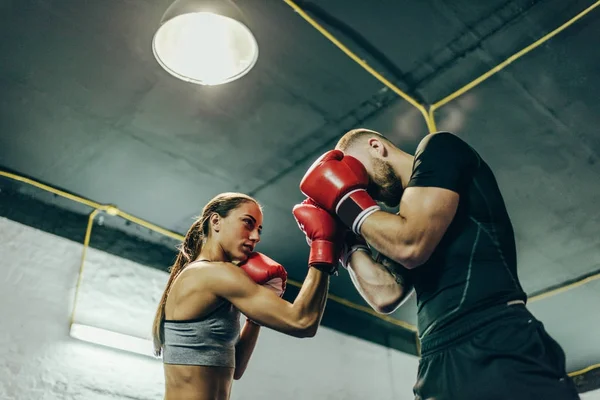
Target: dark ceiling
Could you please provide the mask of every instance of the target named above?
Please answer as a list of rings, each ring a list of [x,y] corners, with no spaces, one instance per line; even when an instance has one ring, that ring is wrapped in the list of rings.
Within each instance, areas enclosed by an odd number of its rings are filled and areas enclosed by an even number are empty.
[[[222,191],[242,191],[256,196],[265,207],[265,227],[261,250],[284,264],[295,281],[303,280],[308,249],[292,217],[290,209],[304,198],[297,186],[308,165],[348,129],[361,126],[382,131],[399,146],[411,152],[428,130],[421,113],[348,57],[283,1],[237,0],[260,46],[259,62],[245,78],[222,86],[202,87],[179,81],[163,71],[153,58],[150,42],[162,14],[169,4],[168,0],[13,0],[0,4],[0,167],[99,202],[108,204],[182,235],[209,199]],[[531,303],[531,309],[565,348],[570,372],[600,362],[599,317],[600,281],[594,279],[600,271],[600,95],[599,7],[468,92],[442,106],[435,114],[437,129],[453,131],[477,149],[495,170],[516,230],[519,255],[519,273],[526,291],[534,295],[590,275],[589,283]],[[426,107],[446,97],[594,4],[591,0],[402,1],[322,0],[318,2],[297,2],[309,15],[394,85]],[[332,281],[331,293],[355,304],[364,305],[345,272]],[[390,317],[416,324],[414,299]],[[79,209],[74,203],[38,191],[32,195],[65,208]]]

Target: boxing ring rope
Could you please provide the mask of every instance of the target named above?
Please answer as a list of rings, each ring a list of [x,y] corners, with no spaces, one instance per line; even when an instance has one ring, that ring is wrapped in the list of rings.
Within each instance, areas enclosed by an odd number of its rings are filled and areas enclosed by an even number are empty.
[[[426,122],[430,132],[436,131],[435,122],[429,118],[429,115],[425,107],[400,89],[388,80],[367,64],[367,62],[363,60],[338,40],[321,25],[310,16],[292,0],[282,0],[286,3],[304,19],[349,57],[366,70],[373,76],[391,90],[397,94],[420,111]]]
[[[88,218],[88,223],[86,229],[86,233],[84,239],[82,253],[78,275],[76,284],[75,289],[73,302],[69,325],[71,327],[74,323],[78,297],[79,297],[79,291],[81,284],[87,251],[90,242],[92,229],[94,220],[96,216],[100,211],[99,209],[94,209],[90,214]]]
[[[421,104],[409,96],[371,67],[363,60],[350,50],[310,16],[292,0],[282,0],[287,4],[304,19],[318,31],[349,57],[388,88],[408,102],[420,111],[424,118],[430,133],[437,131],[434,115],[435,111],[478,85],[524,55],[528,53],[570,26],[600,5],[600,0],[590,6],[557,28],[515,54],[514,54],[476,79],[449,95],[431,105],[428,110]]]
[[[73,201],[93,208],[99,211],[103,211],[112,216],[118,216],[156,232],[177,240],[183,241],[184,237],[183,236],[141,219],[119,210],[117,206],[108,204],[103,204],[75,195],[36,181],[35,180],[4,171],[0,171],[0,175],[14,180],[22,182]]]
[[[575,281],[571,283],[558,287],[554,289],[545,291],[529,298],[528,301],[533,302],[541,300],[575,288],[584,285],[600,278],[600,272]]]
[[[595,364],[590,366],[589,366],[576,371],[574,371],[568,374],[571,378],[572,377],[584,374],[593,370],[600,368],[600,364]]]
[[[504,61],[491,69],[490,70],[461,88],[440,100],[432,104],[429,109],[429,118],[433,120],[435,111],[478,85],[504,68],[521,57],[538,47],[542,44],[570,26],[597,7],[600,6],[600,1],[596,2],[557,28],[523,49],[509,57]]]

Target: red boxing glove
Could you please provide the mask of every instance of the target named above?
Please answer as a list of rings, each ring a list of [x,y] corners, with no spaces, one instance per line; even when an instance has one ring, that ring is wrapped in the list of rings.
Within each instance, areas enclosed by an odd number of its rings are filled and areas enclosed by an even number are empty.
[[[378,205],[366,191],[369,181],[368,175],[364,167],[356,158],[344,155],[341,150],[330,150],[317,159],[306,172],[300,184],[300,190],[306,195],[328,211],[337,215],[354,233],[359,234],[362,224],[367,217],[380,209]]]
[[[282,297],[286,287],[287,277],[287,273],[283,266],[261,253],[257,252],[253,252],[250,256],[244,263],[240,265],[241,269],[245,271],[251,279],[258,284],[267,287],[275,292],[280,297]]]
[[[340,248],[338,244],[340,236],[340,232],[336,221],[332,215],[322,208],[317,205],[310,199],[306,199],[300,204],[293,207],[293,214],[299,227],[306,236],[310,246],[309,265],[324,265],[329,266],[328,272],[332,273],[336,271]]]

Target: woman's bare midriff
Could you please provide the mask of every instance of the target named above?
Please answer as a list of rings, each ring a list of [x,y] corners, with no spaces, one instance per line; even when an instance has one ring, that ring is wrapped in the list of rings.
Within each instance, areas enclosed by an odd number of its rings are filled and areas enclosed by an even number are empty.
[[[164,400],[228,400],[230,396],[231,388],[233,380],[234,369],[227,367],[216,367],[164,364],[166,390]]]

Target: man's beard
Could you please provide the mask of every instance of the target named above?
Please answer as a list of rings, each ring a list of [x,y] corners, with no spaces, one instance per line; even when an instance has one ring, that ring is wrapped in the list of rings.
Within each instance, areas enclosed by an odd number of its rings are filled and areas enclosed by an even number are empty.
[[[393,208],[399,205],[403,192],[403,188],[401,180],[395,173],[389,162],[384,161],[377,159],[373,159],[374,173],[367,192],[377,201],[383,202],[387,206]]]

